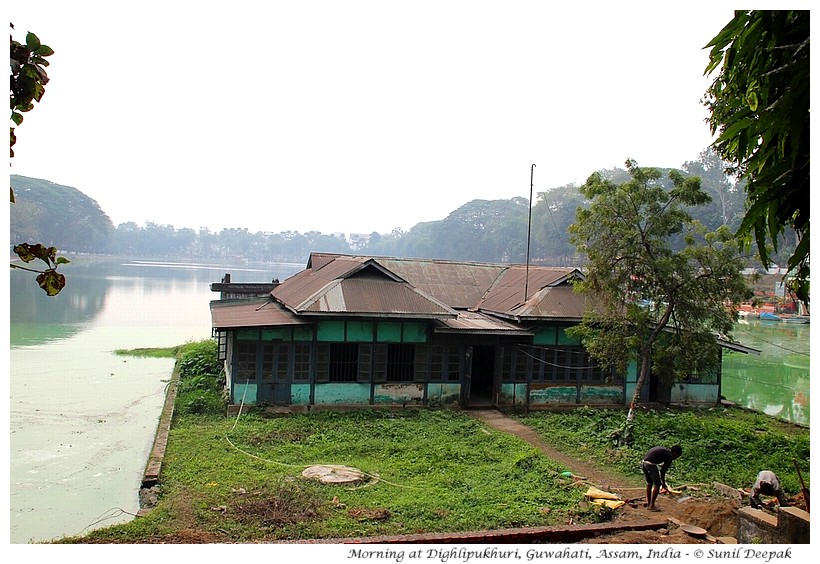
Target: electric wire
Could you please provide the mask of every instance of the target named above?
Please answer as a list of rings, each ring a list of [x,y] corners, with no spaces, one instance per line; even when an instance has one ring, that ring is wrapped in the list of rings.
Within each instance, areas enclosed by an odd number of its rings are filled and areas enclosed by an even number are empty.
[[[781,349],[792,353],[802,355],[808,357],[811,355],[805,352],[799,351],[765,339],[748,331],[741,329],[735,329],[735,330],[746,334],[767,344]]]
[[[749,378],[746,378],[725,373],[721,376],[725,379],[731,379],[744,381],[753,383],[756,385],[786,389],[796,392],[800,392],[800,389],[795,387],[782,384],[766,382]]]
[[[100,515],[93,521],[87,525],[74,536],[80,536],[90,528],[103,522],[120,516],[121,515],[128,515],[133,517],[137,517],[137,514],[126,511],[119,507],[112,507]],[[117,513],[111,513],[115,511]]]

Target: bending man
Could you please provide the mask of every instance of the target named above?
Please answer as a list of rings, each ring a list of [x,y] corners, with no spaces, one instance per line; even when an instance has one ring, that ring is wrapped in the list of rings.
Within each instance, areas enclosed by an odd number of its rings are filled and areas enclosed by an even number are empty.
[[[668,489],[665,478],[668,471],[673,461],[682,455],[682,449],[680,445],[675,445],[670,448],[662,446],[657,446],[650,449],[645,455],[641,465],[646,481],[646,488],[647,508],[651,511],[657,511],[655,504],[658,495],[661,488]]]
[[[772,496],[776,497],[781,508],[785,502],[785,495],[778,478],[774,472],[765,470],[758,473],[755,483],[752,488],[750,496],[750,503],[752,508],[760,508],[762,505],[760,499],[760,495]]]

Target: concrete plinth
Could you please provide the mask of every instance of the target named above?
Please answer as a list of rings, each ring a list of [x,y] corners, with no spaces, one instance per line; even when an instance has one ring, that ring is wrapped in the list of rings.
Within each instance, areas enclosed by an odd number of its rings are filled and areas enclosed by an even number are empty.
[[[810,518],[808,513],[797,508],[789,507],[782,508],[776,516],[757,509],[745,507],[738,510],[738,542],[745,544],[757,543],[768,544],[809,544]]]

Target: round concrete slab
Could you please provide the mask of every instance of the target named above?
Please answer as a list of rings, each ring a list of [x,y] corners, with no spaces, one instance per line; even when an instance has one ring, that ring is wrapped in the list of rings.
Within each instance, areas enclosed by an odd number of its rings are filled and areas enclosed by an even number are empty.
[[[316,479],[324,483],[348,484],[362,482],[365,476],[364,473],[357,469],[352,467],[337,465],[317,465],[306,468],[302,473],[303,478]]]

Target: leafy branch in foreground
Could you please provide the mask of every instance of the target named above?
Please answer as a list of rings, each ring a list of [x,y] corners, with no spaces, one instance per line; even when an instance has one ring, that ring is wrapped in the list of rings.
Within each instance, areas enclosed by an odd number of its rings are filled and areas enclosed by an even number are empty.
[[[15,245],[14,251],[22,261],[28,264],[35,260],[40,260],[46,264],[46,268],[39,270],[34,268],[30,268],[10,263],[10,267],[31,272],[39,273],[36,279],[38,284],[49,296],[53,296],[59,293],[65,285],[66,281],[65,276],[56,270],[59,265],[64,264],[68,264],[70,261],[64,257],[58,257],[56,247],[46,247],[39,243],[33,245],[26,243]]]
[[[15,124],[10,127],[10,157],[15,157],[13,148],[16,143],[15,127],[21,125],[24,119],[23,113],[34,109],[34,102],[40,102],[45,92],[45,85],[50,81],[45,69],[50,64],[45,58],[54,54],[52,48],[42,44],[40,40],[34,33],[28,32],[23,45],[10,36],[10,97],[11,121]],[[10,264],[11,267],[37,273],[37,283],[50,297],[58,294],[66,284],[65,276],[57,271],[57,266],[70,262],[63,257],[58,257],[56,247],[47,247],[39,243],[35,244],[22,243],[14,246],[14,251],[26,264],[38,259],[46,263],[46,268],[41,270]],[[10,202],[15,203],[14,191],[10,186]]]
[[[719,71],[702,102],[712,114],[708,120],[712,133],[719,134],[713,148],[730,166],[727,172],[746,180],[747,210],[738,232],[748,244],[755,240],[761,261],[768,267],[772,262],[767,242],[777,251],[778,236],[791,226],[797,234],[799,243],[788,261],[788,273],[794,273],[794,279],[786,281],[802,302],[809,304],[810,198],[810,14],[808,10],[800,11],[779,10],[745,11],[737,10],[732,20],[705,46],[711,49],[705,75]]]

